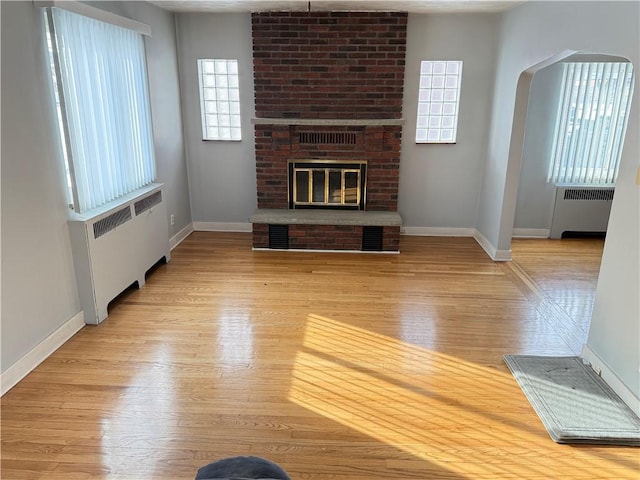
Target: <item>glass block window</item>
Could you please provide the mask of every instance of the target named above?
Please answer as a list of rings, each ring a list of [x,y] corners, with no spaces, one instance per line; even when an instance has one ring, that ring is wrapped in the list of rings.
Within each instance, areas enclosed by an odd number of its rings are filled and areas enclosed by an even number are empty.
[[[200,96],[203,140],[220,140],[237,141],[241,140],[241,131],[238,70],[237,60],[221,59],[198,59],[198,69]]]
[[[420,72],[419,97],[417,112],[416,143],[455,143],[457,135],[458,111],[462,70],[462,61],[422,61]]]

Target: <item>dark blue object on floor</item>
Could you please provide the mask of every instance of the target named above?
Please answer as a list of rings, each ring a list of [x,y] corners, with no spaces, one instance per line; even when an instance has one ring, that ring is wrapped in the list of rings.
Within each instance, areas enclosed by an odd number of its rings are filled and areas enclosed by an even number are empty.
[[[245,480],[249,479],[270,480],[291,480],[287,473],[278,465],[268,460],[262,458],[251,456],[238,456],[224,459],[211,463],[200,468],[197,473],[195,480]]]

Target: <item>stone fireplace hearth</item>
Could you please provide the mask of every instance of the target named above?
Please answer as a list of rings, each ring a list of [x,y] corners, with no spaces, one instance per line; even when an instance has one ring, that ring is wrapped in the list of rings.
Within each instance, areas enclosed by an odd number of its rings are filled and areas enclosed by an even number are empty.
[[[406,42],[406,12],[265,12],[252,14],[254,62],[256,171],[258,211],[252,218],[255,248],[276,248],[374,250],[398,251],[400,221],[397,211],[400,148],[402,129],[402,96]],[[271,225],[287,225],[289,242],[265,242],[265,231],[273,230],[273,238],[283,235],[282,228]],[[340,216],[300,213],[310,207],[336,210]],[[313,172],[313,164],[326,163],[325,172]],[[356,177],[360,194],[352,194]],[[339,173],[330,168],[332,164],[341,165]],[[291,165],[303,165],[300,170],[292,171]],[[288,210],[298,210],[294,216]]]

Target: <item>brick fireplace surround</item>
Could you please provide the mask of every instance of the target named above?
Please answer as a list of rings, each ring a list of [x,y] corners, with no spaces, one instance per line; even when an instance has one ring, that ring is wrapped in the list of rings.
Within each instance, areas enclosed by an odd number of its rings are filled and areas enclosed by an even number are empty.
[[[401,218],[397,213],[400,148],[402,129],[402,100],[405,59],[407,14],[402,12],[266,12],[252,14],[255,101],[255,139],[258,211],[252,218],[254,248],[279,248],[269,243],[269,230],[275,225],[288,225],[288,248],[331,250],[362,250],[362,232],[370,227],[378,227],[382,237],[378,250],[398,251]],[[288,163],[294,160],[323,160],[334,161],[367,161],[365,211],[336,211],[335,217],[326,211],[319,215],[317,210],[289,210]],[[343,131],[354,141],[329,143],[326,139],[340,138]]]

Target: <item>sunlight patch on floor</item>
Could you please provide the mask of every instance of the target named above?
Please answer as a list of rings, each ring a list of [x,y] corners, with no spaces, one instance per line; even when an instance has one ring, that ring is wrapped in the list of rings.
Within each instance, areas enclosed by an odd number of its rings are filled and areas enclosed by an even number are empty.
[[[562,448],[550,441],[549,456],[554,457],[551,467],[540,457],[522,462],[527,453],[527,445],[547,435],[539,420],[532,412],[514,380],[510,374],[405,343],[393,338],[310,313],[307,320],[303,344],[295,359],[289,398],[294,403],[386,444],[391,445],[424,461],[468,478],[521,478],[535,476],[542,478],[559,478],[558,468],[580,469],[573,458],[570,465],[563,460]],[[620,477],[622,466],[611,464],[611,469],[602,470],[603,479]],[[508,416],[501,411],[506,402],[510,402]],[[592,457],[585,451],[583,460],[588,463]]]

